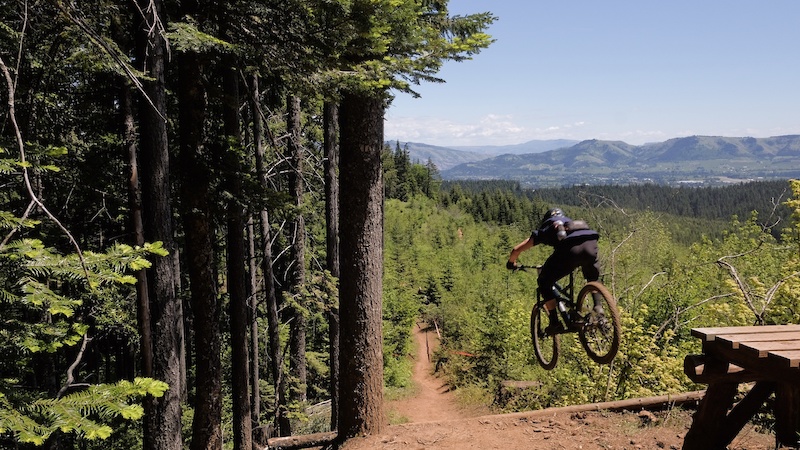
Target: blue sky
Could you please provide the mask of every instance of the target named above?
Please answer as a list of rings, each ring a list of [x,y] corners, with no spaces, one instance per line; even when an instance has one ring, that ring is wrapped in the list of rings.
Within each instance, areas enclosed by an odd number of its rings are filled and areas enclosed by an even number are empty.
[[[499,18],[488,31],[497,41],[470,61],[446,63],[438,75],[447,82],[416,86],[421,98],[399,93],[386,113],[385,139],[441,145],[505,145],[543,139],[589,139],[620,140],[632,144],[663,141],[675,137],[698,135],[764,137],[800,133],[800,1],[794,0],[636,0],[449,0],[451,15],[490,11]]]

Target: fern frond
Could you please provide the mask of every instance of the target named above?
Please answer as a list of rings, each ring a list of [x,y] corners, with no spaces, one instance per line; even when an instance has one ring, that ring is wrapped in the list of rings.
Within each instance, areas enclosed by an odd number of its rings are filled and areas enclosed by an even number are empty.
[[[0,392],[0,433],[12,433],[18,441],[40,445],[56,430],[66,433],[76,433],[90,440],[106,439],[114,432],[109,424],[113,419],[136,420],[143,416],[144,408],[135,402],[146,395],[161,396],[168,387],[165,383],[147,378],[137,378],[133,382],[124,381],[114,384],[93,385],[86,389],[60,398],[37,399],[21,411],[13,408]]]

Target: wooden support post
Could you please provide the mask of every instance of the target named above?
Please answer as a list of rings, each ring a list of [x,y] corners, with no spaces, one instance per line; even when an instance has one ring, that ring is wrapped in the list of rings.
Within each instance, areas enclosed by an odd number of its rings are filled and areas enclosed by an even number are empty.
[[[716,382],[709,385],[705,395],[696,412],[691,426],[684,440],[683,450],[701,450],[724,449],[724,446],[719,447],[717,442],[723,431],[726,415],[732,405],[737,392],[738,382]],[[710,357],[705,363],[704,372],[709,373],[727,373],[728,364]]]
[[[728,414],[724,424],[721,428],[719,438],[717,442],[719,448],[726,448],[750,420],[775,389],[775,384],[770,382],[757,382],[751,389],[745,397],[738,403],[734,407]]]
[[[780,444],[791,447],[800,447],[800,436],[797,434],[800,429],[800,388],[798,385],[785,383],[778,383],[776,390],[774,411],[776,420],[775,430],[777,439]]]

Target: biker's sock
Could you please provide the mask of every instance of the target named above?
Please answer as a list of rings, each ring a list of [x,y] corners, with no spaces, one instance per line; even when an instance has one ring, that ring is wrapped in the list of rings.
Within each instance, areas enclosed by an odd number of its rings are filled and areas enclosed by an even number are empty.
[[[604,297],[603,296],[600,292],[593,292],[592,294],[594,302],[594,311],[599,314],[600,314],[604,313],[603,306]]]
[[[558,323],[559,319],[558,318],[558,314],[556,309],[554,309],[549,311],[549,315],[550,323],[553,324]]]

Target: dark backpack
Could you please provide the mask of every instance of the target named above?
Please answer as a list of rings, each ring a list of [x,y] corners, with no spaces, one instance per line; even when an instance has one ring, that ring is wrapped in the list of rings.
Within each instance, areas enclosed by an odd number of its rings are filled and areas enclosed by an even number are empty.
[[[565,229],[568,233],[574,231],[581,230],[585,230],[589,229],[588,222],[581,220],[572,220],[572,221],[565,223],[564,226]]]

